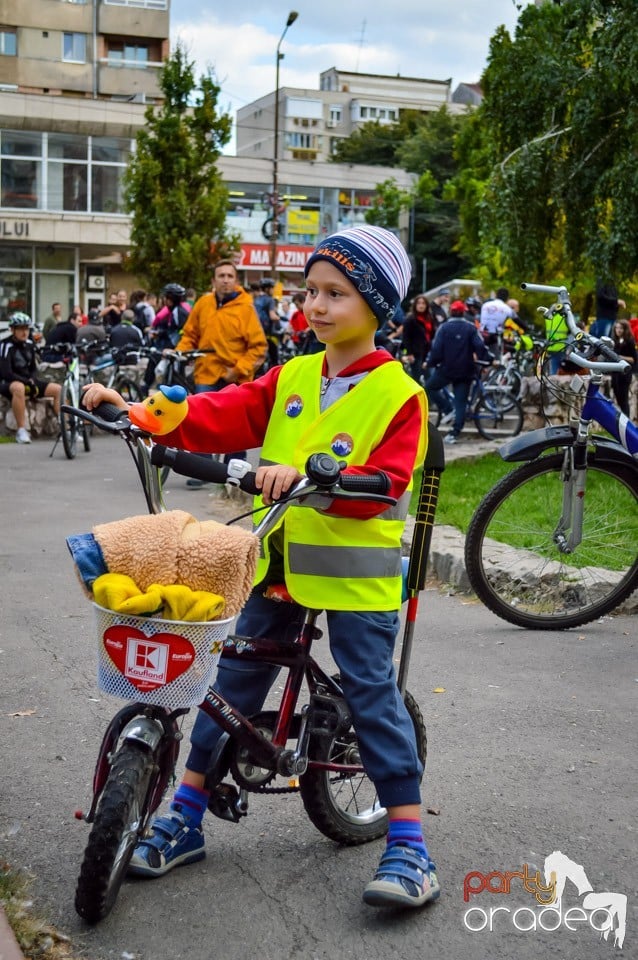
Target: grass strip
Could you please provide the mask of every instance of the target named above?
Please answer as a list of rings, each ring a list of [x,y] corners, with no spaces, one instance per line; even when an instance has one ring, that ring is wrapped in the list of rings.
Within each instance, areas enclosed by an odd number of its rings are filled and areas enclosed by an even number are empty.
[[[24,873],[16,870],[4,861],[0,861],[0,900],[8,922],[12,929],[17,942],[27,960],[75,960],[77,954],[73,953],[69,939],[33,912],[33,902],[29,894],[30,880]]]

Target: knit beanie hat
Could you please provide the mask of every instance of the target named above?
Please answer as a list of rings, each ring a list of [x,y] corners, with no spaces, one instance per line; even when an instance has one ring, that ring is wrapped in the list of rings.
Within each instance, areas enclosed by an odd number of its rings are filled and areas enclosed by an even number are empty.
[[[406,295],[411,277],[411,265],[408,257],[398,238],[387,229],[371,225],[365,225],[345,229],[330,236],[320,242],[306,263],[304,274],[306,278],[313,263],[323,260],[335,266],[355,287],[374,313],[379,326],[392,319]]]

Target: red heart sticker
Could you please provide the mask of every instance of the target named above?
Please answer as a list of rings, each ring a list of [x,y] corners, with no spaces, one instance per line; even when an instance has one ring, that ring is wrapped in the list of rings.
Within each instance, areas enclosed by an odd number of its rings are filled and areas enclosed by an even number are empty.
[[[141,692],[150,691],[168,684],[186,672],[192,665],[195,659],[195,651],[191,642],[182,636],[169,633],[157,633],[149,637],[136,628],[123,625],[110,626],[104,633],[103,638],[104,647],[113,664],[122,675]]]

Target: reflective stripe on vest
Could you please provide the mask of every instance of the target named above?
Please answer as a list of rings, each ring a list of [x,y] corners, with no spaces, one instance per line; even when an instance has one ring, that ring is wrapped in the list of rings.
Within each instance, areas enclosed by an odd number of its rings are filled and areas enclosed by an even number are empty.
[[[401,584],[401,539],[412,487],[411,483],[397,505],[368,520],[329,516],[311,508],[291,507],[286,513],[284,523],[284,562],[286,585],[295,600],[309,607],[340,610],[395,610],[400,606]],[[371,371],[352,389],[321,414],[319,405],[323,353],[291,360],[283,367],[278,380],[276,396],[262,450],[262,462],[293,464],[302,473],[311,453],[328,452],[347,463],[364,464],[381,441],[394,417],[411,396],[419,396],[422,412],[422,428],[417,462],[421,462],[425,454],[427,410],[424,391],[406,375],[398,362],[387,363]],[[256,583],[266,575],[270,550],[266,542],[258,565]]]

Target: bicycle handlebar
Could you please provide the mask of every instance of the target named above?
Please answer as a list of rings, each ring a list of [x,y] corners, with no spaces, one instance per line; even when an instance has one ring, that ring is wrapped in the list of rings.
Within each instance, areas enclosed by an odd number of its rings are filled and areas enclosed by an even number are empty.
[[[396,500],[386,496],[390,485],[389,478],[383,473],[362,475],[342,474],[345,463],[336,461],[332,455],[319,453],[311,456],[305,468],[315,493],[325,492],[337,497],[341,494],[357,494],[359,499],[373,499],[378,502],[394,504]],[[153,466],[160,467],[168,466],[176,473],[205,481],[222,484],[230,480],[238,485],[243,491],[254,495],[260,492],[255,483],[256,473],[239,467],[246,461],[237,460],[223,463],[195,454],[154,443],[151,450],[150,459]]]
[[[568,346],[567,354],[570,359],[586,369],[599,372],[626,372],[631,369],[630,364],[618,356],[609,345],[602,340],[587,333],[578,327],[574,318],[568,291],[565,286],[554,286],[524,282],[520,284],[522,290],[533,292],[553,294],[557,297],[558,303],[555,308],[548,309],[562,312],[571,333],[578,343],[583,343],[594,348],[608,360],[596,361],[580,353],[572,344]]]
[[[207,457],[154,443],[151,436],[132,424],[128,419],[127,410],[110,403],[101,403],[94,411],[63,405],[62,411],[91,423],[100,429],[113,435],[120,435],[130,444],[135,444],[139,454],[138,467],[151,512],[158,512],[161,507],[161,492],[157,487],[157,470],[155,479],[150,477],[144,464],[155,467],[169,466],[175,473],[219,484],[231,482],[250,494],[260,493],[255,484],[256,475],[245,460],[234,459],[227,463],[212,460]],[[389,477],[384,473],[356,475],[343,473],[347,463],[335,459],[331,454],[319,453],[310,456],[306,464],[306,476],[296,483],[271,509],[268,515],[268,530],[277,520],[277,515],[271,516],[274,508],[284,509],[292,501],[302,501],[314,494],[330,499],[353,499],[395,506],[396,499],[387,495],[390,485]],[[266,521],[262,521],[258,530],[265,529]]]
[[[226,483],[232,475],[229,464],[209,459],[200,455],[164,446],[160,444],[154,444],[151,451],[151,463],[157,467],[169,466],[175,473],[205,481],[221,484]],[[240,488],[247,493],[256,495],[259,491],[255,484],[256,473],[250,471],[239,477],[234,477]]]

